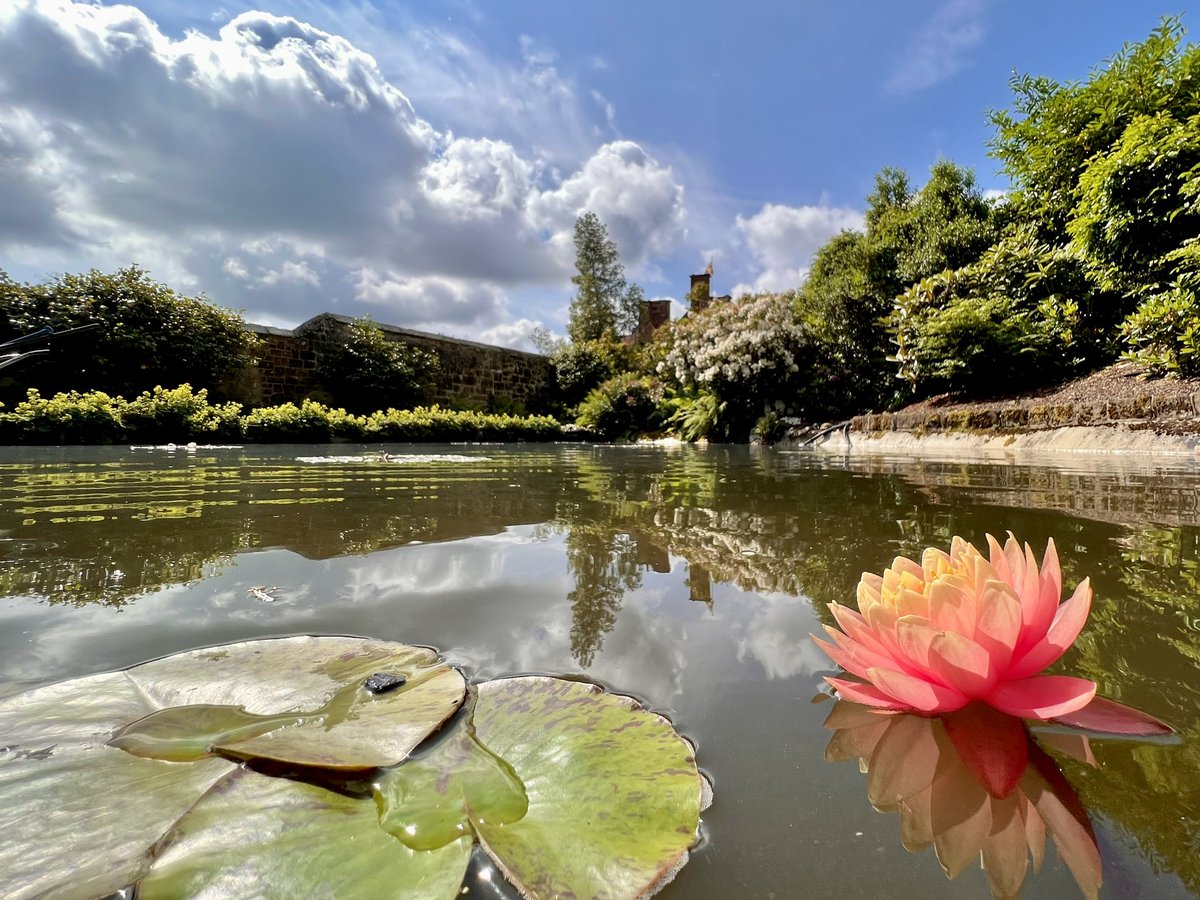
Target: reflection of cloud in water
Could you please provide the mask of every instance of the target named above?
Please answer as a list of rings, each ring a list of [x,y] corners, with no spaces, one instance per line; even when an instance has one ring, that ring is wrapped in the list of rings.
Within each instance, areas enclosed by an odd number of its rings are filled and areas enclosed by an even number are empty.
[[[600,636],[592,663],[585,670],[572,655],[573,610],[568,598],[576,584],[567,569],[563,535],[534,539],[533,529],[521,527],[495,536],[399,548],[358,558],[309,561],[287,551],[273,550],[238,555],[236,566],[194,584],[174,586],[117,610],[99,606],[55,607],[19,599],[0,600],[0,628],[6,652],[0,655],[0,679],[62,678],[130,665],[156,656],[204,645],[296,633],[345,633],[438,647],[480,679],[521,672],[583,673],[617,689],[635,693],[659,708],[678,707],[685,692],[703,696],[715,679],[727,682],[800,675],[824,667],[806,634],[819,626],[804,599],[744,592],[726,584],[715,584],[715,615],[700,603],[689,603],[684,567],[676,564],[669,573],[647,572],[642,587],[624,594],[611,631]],[[279,586],[277,603],[263,603],[247,593],[253,585]]]
[[[767,678],[773,680],[814,673],[830,667],[830,663],[812,641],[809,635],[821,628],[809,600],[782,594],[748,595],[739,598],[737,602],[757,601],[757,608],[751,613],[737,642],[737,655],[739,660],[751,658],[761,664]]]

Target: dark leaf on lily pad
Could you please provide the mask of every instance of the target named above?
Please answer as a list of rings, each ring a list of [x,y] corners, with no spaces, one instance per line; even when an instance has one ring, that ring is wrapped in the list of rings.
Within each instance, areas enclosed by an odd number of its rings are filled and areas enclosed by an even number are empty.
[[[509,880],[527,897],[647,897],[668,881],[687,860],[688,850],[697,838],[699,816],[707,786],[696,767],[692,748],[663,717],[644,710],[630,698],[607,693],[593,685],[537,676],[493,680],[480,685],[474,720],[476,736],[485,749],[507,762],[526,790],[529,811],[518,822],[472,822],[483,846]]]
[[[414,851],[380,828],[375,804],[371,799],[346,796],[316,786],[241,770],[208,794],[174,829],[149,875],[139,884],[139,897],[148,900],[183,897],[287,897],[420,898],[424,900],[450,900],[458,895],[471,852],[471,838],[450,841],[437,850]]]

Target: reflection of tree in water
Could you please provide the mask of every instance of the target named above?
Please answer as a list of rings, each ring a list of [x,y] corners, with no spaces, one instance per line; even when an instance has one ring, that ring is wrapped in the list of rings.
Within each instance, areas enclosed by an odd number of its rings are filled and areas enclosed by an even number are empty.
[[[1151,711],[1179,729],[1183,741],[1175,746],[1102,747],[1100,770],[1085,769],[1077,773],[1085,803],[1119,824],[1141,848],[1157,872],[1174,872],[1192,892],[1200,894],[1200,833],[1193,827],[1200,807],[1200,527],[1145,525],[1107,529],[1107,553],[1095,553],[1105,564],[1092,573],[1097,595],[1084,634],[1069,658],[1071,668],[1100,683],[1100,692]]]
[[[583,525],[572,526],[566,538],[566,553],[568,569],[575,579],[576,588],[567,595],[572,609],[571,647],[572,655],[581,666],[590,666],[606,635],[613,629],[624,593],[641,587],[641,570],[638,559],[638,543],[631,535],[612,531],[604,527],[594,528]]]

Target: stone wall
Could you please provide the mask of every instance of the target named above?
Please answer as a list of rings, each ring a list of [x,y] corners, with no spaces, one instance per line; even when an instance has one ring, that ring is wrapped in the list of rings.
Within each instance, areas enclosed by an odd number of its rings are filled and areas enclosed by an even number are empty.
[[[970,407],[949,410],[925,409],[855,416],[849,424],[852,431],[869,433],[896,432],[918,434],[968,431],[1009,433],[1097,425],[1133,424],[1150,421],[1163,425],[1173,420],[1188,421],[1200,416],[1200,393],[1172,398],[1156,398],[1147,394],[1117,400],[1082,403],[977,404]]]
[[[552,389],[553,371],[548,357],[510,349],[411,330],[385,324],[377,324],[388,338],[436,353],[440,361],[440,377],[433,400],[441,405],[465,404],[483,408],[505,408],[515,404],[532,412],[544,409]],[[312,397],[329,400],[317,374],[322,354],[346,336],[354,318],[326,313],[304,322],[292,331],[251,324],[246,326],[259,340],[258,365],[243,372],[229,388],[229,393],[248,405],[270,405]]]

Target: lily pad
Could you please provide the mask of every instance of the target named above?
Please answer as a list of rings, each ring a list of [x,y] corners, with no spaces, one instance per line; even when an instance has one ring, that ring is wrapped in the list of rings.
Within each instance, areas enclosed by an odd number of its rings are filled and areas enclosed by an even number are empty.
[[[18,897],[94,897],[134,886],[142,897],[211,896],[457,896],[476,839],[524,897],[647,897],[667,882],[687,860],[709,792],[696,767],[693,749],[665,719],[594,685],[534,675],[486,682],[474,692],[473,705],[449,733],[418,749],[462,705],[466,680],[429,650],[368,640],[308,637],[253,642],[179,654],[121,672],[81,678],[0,701],[0,834],[0,895]]]
[[[158,707],[199,706],[195,716],[172,709],[122,730],[117,743],[143,754],[177,759],[178,745],[209,741],[214,751],[234,758],[257,758],[295,765],[342,769],[367,769],[396,765],[463,703],[466,687],[462,674],[440,661],[432,650],[391,643],[339,637],[302,637],[244,643],[176,655],[133,668],[126,673]],[[372,693],[363,686],[366,680],[381,672],[405,678],[405,684],[385,693]],[[256,724],[243,714],[270,717]],[[282,713],[305,713],[299,719]]]
[[[687,861],[689,848],[695,843],[708,785],[698,771],[692,746],[677,734],[668,719],[645,710],[631,698],[604,692],[594,685],[540,676],[524,676],[481,683],[473,719],[477,739],[488,751],[506,761],[523,784],[528,798],[528,813],[517,822],[473,822],[481,844],[507,878],[527,897],[645,897],[667,883]]]
[[[238,758],[259,757],[303,766],[366,769],[397,763],[457,709],[465,695],[465,682],[459,672],[439,662],[432,650],[358,639],[303,637],[239,644],[175,655],[120,672],[84,677],[0,700],[0,849],[0,892],[5,896],[39,896],[46,893],[89,897],[111,893],[137,880],[148,869],[150,848],[235,764],[208,754],[219,751]],[[404,675],[404,687],[378,696],[361,689],[362,680],[380,670]],[[132,744],[140,737],[132,723],[142,723],[141,757],[108,744],[119,731]]]
[[[297,781],[268,777],[243,769],[226,779],[174,828],[150,874],[138,886],[138,896],[144,899],[190,897],[406,897],[450,900],[458,895],[471,853],[470,838],[451,841],[435,851],[413,851],[380,828],[374,803]]]
[[[376,786],[381,826],[413,850],[433,850],[465,836],[471,838],[473,830],[489,824],[498,826],[521,820],[528,811],[528,798],[523,784],[508,764],[482,747],[470,731],[464,729],[445,741],[425,758],[414,760],[388,773]]]

